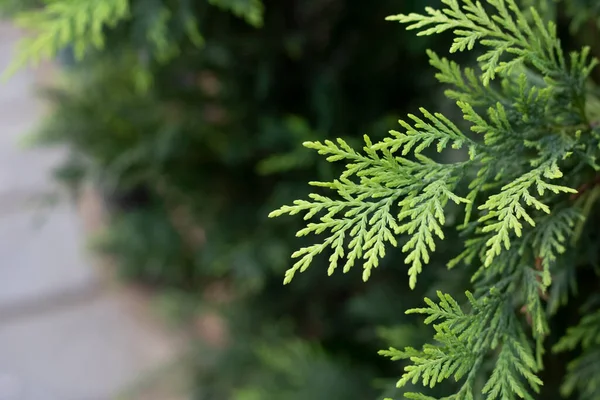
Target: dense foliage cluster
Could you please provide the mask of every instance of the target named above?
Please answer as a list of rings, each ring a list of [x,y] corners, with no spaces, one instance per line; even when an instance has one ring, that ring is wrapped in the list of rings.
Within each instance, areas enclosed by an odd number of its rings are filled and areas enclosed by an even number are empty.
[[[402,387],[420,382],[429,388],[451,378],[461,384],[448,399],[476,399],[483,393],[484,399],[533,399],[543,386],[544,353],[560,333],[548,327],[554,312],[573,295],[572,284],[583,269],[596,264],[595,240],[596,228],[592,215],[598,194],[594,186],[600,145],[597,124],[597,91],[588,79],[598,60],[591,58],[587,47],[565,55],[553,21],[545,21],[534,6],[525,13],[514,0],[487,0],[489,7],[469,0],[442,0],[441,8],[426,8],[424,14],[402,14],[390,17],[425,36],[450,31],[455,35],[449,53],[472,51],[479,45],[476,69],[463,68],[458,64],[429,51],[431,63],[438,71],[437,78],[452,88],[445,94],[455,101],[473,135],[465,133],[444,115],[422,109],[423,118],[409,114],[410,123],[400,120],[403,130],[374,143],[366,136],[362,154],[341,140],[304,143],[332,162],[343,161],[346,168],[337,180],[312,184],[336,192],[335,198],[313,193],[308,201],[297,201],[274,212],[270,215],[305,213],[305,220],[321,215],[298,232],[298,236],[326,233],[324,241],[301,249],[292,255],[301,259],[286,273],[286,284],[296,272],[306,270],[315,256],[330,248],[329,273],[333,273],[340,259],[346,254],[345,272],[362,258],[366,281],[389,246],[397,246],[402,239],[411,289],[436,248],[436,238],[444,239],[444,228],[453,227],[463,234],[464,250],[448,263],[451,268],[462,266],[471,277],[473,288],[462,305],[449,294],[438,292],[438,301],[426,299],[427,307],[410,309],[408,313],[426,314],[425,324],[434,324],[435,344],[382,351],[383,356],[411,360],[398,384]],[[571,362],[562,387],[564,395],[578,391],[581,398],[599,398],[597,352],[591,344],[599,339],[593,314],[587,315],[552,348],[555,352],[583,345],[585,351]],[[422,153],[431,146],[437,150],[469,148],[457,163],[440,162]],[[446,223],[445,210],[450,200],[460,207],[462,222]],[[419,392],[406,394],[412,399],[434,399]],[[585,301],[598,300],[593,291]]]
[[[588,400],[600,399],[600,379],[596,217],[600,103],[597,97],[593,35],[597,30],[598,10],[594,1],[502,0],[381,1],[370,5],[349,0],[271,1],[249,0],[55,0],[48,2],[2,0],[0,5],[22,25],[34,29],[8,72],[44,57],[71,55],[64,81],[46,91],[56,108],[37,135],[40,144],[68,143],[72,150],[70,159],[56,174],[75,189],[90,178],[100,185],[113,207],[111,227],[99,248],[116,256],[122,274],[157,288],[186,321],[204,321],[215,313],[225,319],[227,329],[198,348],[195,398],[248,400],[361,399],[403,395],[416,399],[558,399],[561,395]],[[266,218],[299,213],[308,221]],[[423,314],[434,331],[433,341],[429,329],[411,314]],[[384,136],[401,114],[400,128]],[[437,81],[446,86],[445,98],[438,92]],[[338,268],[347,273],[325,279]],[[292,252],[296,263],[285,272]],[[311,194],[304,183],[315,180]]]

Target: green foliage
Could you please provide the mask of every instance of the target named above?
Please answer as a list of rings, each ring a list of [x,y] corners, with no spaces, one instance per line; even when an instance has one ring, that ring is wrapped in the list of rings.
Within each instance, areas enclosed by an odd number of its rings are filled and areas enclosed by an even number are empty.
[[[129,16],[129,0],[71,0],[69,1],[52,1],[39,10],[24,12],[16,17],[17,24],[24,28],[41,31],[32,38],[24,39],[19,54],[14,60],[8,71],[9,75],[30,61],[36,63],[41,59],[53,58],[62,49],[69,45],[73,45],[77,57],[81,58],[85,51],[95,48],[101,49],[105,46],[104,28],[113,26]]]
[[[314,256],[332,243],[335,251],[330,260],[330,274],[343,254],[343,242],[347,229],[357,239],[349,243],[351,250],[345,270],[352,266],[361,250],[375,249],[365,254],[365,279],[369,277],[370,270],[384,253],[383,242],[397,243],[391,232],[415,234],[403,248],[411,251],[405,261],[413,263],[409,271],[412,288],[423,263],[428,261],[427,245],[432,252],[435,248],[432,232],[443,238],[439,223],[444,224],[443,209],[448,199],[469,204],[481,190],[482,177],[507,170],[496,157],[508,143],[518,145],[514,152],[538,148],[537,158],[524,157],[516,162],[531,169],[521,174],[515,170],[505,173],[508,179],[497,194],[492,194],[479,205],[481,233],[487,233],[485,266],[489,266],[503,248],[510,249],[510,235],[522,236],[523,221],[534,227],[535,222],[525,206],[550,214],[550,209],[531,192],[534,188],[539,199],[547,193],[575,193],[573,188],[548,182],[564,177],[557,164],[571,155],[575,142],[571,135],[580,135],[576,127],[564,126],[564,116],[557,116],[557,135],[539,143],[534,141],[549,122],[543,118],[556,111],[549,97],[569,90],[571,110],[578,114],[583,88],[568,86],[571,81],[583,83],[596,62],[587,60],[587,50],[572,54],[569,71],[561,71],[564,59],[551,23],[547,28],[539,21],[536,30],[528,24],[513,2],[508,2],[520,23],[520,29],[529,31],[530,37],[541,36],[550,48],[526,46],[522,49],[506,47],[516,39],[502,36],[503,32],[494,24],[503,40],[491,43],[486,37],[490,32],[481,30],[471,20],[493,22],[483,9],[466,0],[464,13],[455,1],[447,1],[449,8],[447,14],[458,18],[452,22],[437,10],[427,9],[431,17],[422,17],[416,14],[394,17],[403,22],[419,22],[409,27],[420,27],[426,24],[439,23],[440,27],[422,32],[432,34],[454,27],[470,27],[473,31],[459,30],[460,37],[468,35],[472,47],[477,39],[488,45],[497,46],[478,59],[482,64],[481,91],[497,73],[508,73],[519,63],[528,61],[544,75],[555,76],[562,72],[564,81],[547,82],[544,87],[534,87],[523,72],[502,94],[516,90],[519,101],[509,109],[500,101],[488,105],[487,115],[478,113],[470,103],[464,102],[468,95],[457,91],[453,92],[465,120],[471,122],[470,130],[483,135],[483,142],[472,141],[442,115],[423,112],[431,123],[409,115],[416,123],[415,128],[401,120],[406,133],[391,132],[393,136],[373,145],[368,139],[364,157],[342,142],[339,147],[331,142],[306,144],[328,157],[328,161],[349,160],[340,181],[314,184],[336,190],[345,201],[334,201],[316,194],[311,196],[315,202],[301,201],[273,212],[270,216],[307,211],[306,220],[324,209],[329,210],[319,224],[310,224],[297,234],[320,233],[329,228],[333,234],[323,244],[301,249],[294,256],[305,256],[288,272],[287,283],[297,270],[305,270]],[[450,141],[456,150],[468,141],[470,149],[470,160],[451,165],[436,163],[420,154],[435,141],[440,153]],[[457,66],[432,54],[432,65],[440,68],[440,80],[464,90],[469,88]],[[476,168],[478,177],[471,184],[470,191],[464,199],[451,192],[467,168]],[[517,31],[517,26],[503,1],[491,3],[500,11],[496,18],[509,31]],[[399,220],[410,218],[411,222],[399,227],[389,210],[394,201],[401,196]],[[517,55],[511,61],[497,64],[501,54],[490,55],[498,49]],[[417,161],[393,156],[399,151],[405,157],[411,150]],[[346,211],[341,224],[331,218],[340,211]],[[466,74],[476,87],[473,71],[468,70]],[[513,131],[523,131],[523,138],[515,139]],[[353,184],[348,178],[357,175],[359,182]],[[523,115],[509,116],[510,111],[521,111]],[[584,119],[586,115],[568,115],[574,119]],[[380,218],[366,218],[375,210]],[[382,200],[366,203],[369,198]],[[491,91],[492,98],[499,93]]]
[[[577,390],[580,399],[592,399],[597,398],[599,389],[597,372],[600,367],[600,310],[595,312],[585,315],[577,326],[569,328],[566,335],[554,346],[553,350],[557,352],[573,350],[580,346],[584,352],[568,364],[568,371],[565,380],[561,388],[561,392],[566,396],[570,396]]]
[[[591,21],[595,22],[600,27],[600,5],[598,2],[591,0],[571,0],[565,1],[565,5],[567,14],[571,19],[570,28],[572,32],[579,30],[586,22]]]
[[[62,50],[72,47],[76,59],[80,60],[88,53],[94,50],[102,50],[105,46],[107,33],[117,26],[142,14],[148,17],[144,25],[143,32],[146,42],[144,47],[149,48],[156,59],[164,62],[172,58],[179,52],[178,43],[172,36],[173,25],[184,31],[191,42],[198,46],[204,45],[204,40],[198,28],[198,21],[194,14],[191,2],[183,1],[176,7],[171,7],[168,2],[160,0],[54,0],[46,2],[42,7],[37,7],[19,12],[13,19],[19,26],[33,31],[33,36],[24,40],[20,46],[19,54],[5,72],[5,76],[10,75],[28,63],[37,63],[41,60],[54,58]],[[208,0],[208,4],[230,11],[255,27],[262,26],[263,7],[260,0]]]
[[[426,133],[436,128],[417,117],[410,115],[416,123],[415,129],[404,123],[409,129],[406,135],[396,132],[395,139],[383,141],[380,146],[373,146],[369,138],[365,137],[365,156],[351,149],[345,141],[338,139],[338,146],[330,141],[323,143],[305,143],[306,147],[313,148],[323,155],[328,155],[327,161],[351,160],[340,179],[330,183],[316,182],[312,185],[336,190],[343,199],[338,201],[316,194],[309,196],[314,202],[296,201],[294,206],[284,206],[269,216],[306,212],[304,219],[309,219],[319,212],[327,211],[318,224],[312,223],[298,232],[298,236],[330,230],[332,235],[322,243],[304,248],[294,253],[293,257],[303,257],[286,274],[286,283],[290,282],[296,271],[305,271],[314,257],[329,246],[334,250],[330,258],[329,275],[335,270],[339,258],[344,256],[345,239],[349,237],[347,260],[343,268],[346,273],[360,257],[365,260],[363,278],[366,281],[385,253],[385,242],[397,246],[395,235],[406,232],[413,236],[401,249],[408,254],[404,262],[412,264],[409,270],[411,288],[415,286],[417,274],[421,272],[422,265],[430,260],[429,251],[435,251],[434,234],[443,240],[442,226],[445,220],[443,209],[449,199],[459,203],[468,201],[452,193],[457,180],[453,175],[460,171],[461,165],[452,168],[434,163],[424,156],[418,156],[416,162],[392,157],[392,153],[404,145],[405,152],[418,143],[415,149],[416,155],[436,138],[426,137]],[[423,109],[424,115],[435,125],[445,130],[439,134],[438,151],[442,150],[451,139],[457,149],[465,139],[456,128],[440,115],[432,115]],[[405,198],[397,204],[401,211],[395,216],[391,209],[401,195]],[[354,176],[359,182],[351,181]]]
[[[196,326],[195,314],[208,309],[225,317],[226,332],[219,346],[199,349],[195,398],[203,400],[243,399],[357,399],[402,395],[415,399],[556,399],[561,378],[563,394],[591,400],[599,397],[596,295],[600,257],[597,248],[598,153],[600,140],[598,92],[593,81],[594,48],[581,47],[576,36],[565,40],[563,15],[593,19],[594,2],[530,0],[427,1],[424,15],[410,11],[424,6],[421,0],[401,2],[406,13],[388,18],[418,32],[419,40],[381,20],[398,6],[393,0],[370,4],[347,1],[294,0],[283,2],[253,0],[163,1],[157,0],[105,1],[55,0],[34,9],[23,5],[20,21],[38,30],[23,48],[16,66],[72,48],[76,57],[59,89],[48,92],[55,109],[38,136],[42,144],[68,143],[72,157],[60,172],[76,189],[86,177],[100,182],[113,206],[111,226],[101,248],[116,257],[122,274],[174,294],[169,298]],[[270,215],[302,214],[305,222],[265,222],[267,211],[288,203]],[[438,99],[425,64],[428,60],[452,105]],[[424,107],[400,121],[400,128],[381,138],[377,133],[390,129],[397,113],[416,109],[419,102]],[[292,245],[301,247],[284,279],[291,284],[281,288],[281,279]],[[583,321],[561,340],[561,326],[569,326],[583,303]],[[428,341],[429,327],[414,326],[414,314],[422,315],[435,333]],[[447,35],[453,39],[448,60],[439,50]],[[376,354],[383,340],[393,347],[380,353],[399,362],[391,363]],[[332,273],[338,266],[346,273],[323,281],[322,271]],[[419,300],[434,290],[439,300]],[[467,302],[451,295],[467,290]],[[311,195],[301,183],[314,180]],[[287,240],[297,231],[299,245]],[[546,350],[558,341],[555,353]],[[314,152],[301,151],[300,142]],[[566,375],[560,366],[569,363]]]
[[[587,104],[596,102],[589,78],[597,63],[587,47],[565,54],[553,21],[545,21],[534,7],[524,12],[514,0],[487,0],[486,5],[469,0],[442,0],[440,8],[426,7],[425,14],[411,13],[388,17],[425,36],[451,31],[454,38],[449,53],[480,50],[476,68],[465,68],[429,50],[430,64],[437,69],[436,79],[451,86],[445,93],[461,110],[463,121],[457,125],[442,115],[423,111],[426,121],[410,115],[415,124],[399,121],[404,130],[373,144],[368,138],[361,154],[342,141],[311,142],[304,145],[327,157],[327,162],[344,161],[345,169],[338,180],[311,184],[334,192],[331,197],[316,193],[273,212],[270,216],[303,213],[305,221],[319,215],[319,223],[310,223],[296,235],[326,234],[321,244],[301,248],[292,257],[303,257],[285,275],[288,284],[296,271],[305,271],[316,255],[331,247],[329,273],[333,271],[346,252],[345,273],[358,257],[364,258],[364,280],[385,254],[385,245],[403,242],[411,288],[436,246],[433,236],[444,239],[442,228],[462,230],[464,249],[448,266],[476,267],[471,278],[475,294],[467,292],[468,306],[461,306],[449,295],[438,292],[439,303],[426,299],[427,308],[410,309],[408,313],[426,314],[425,324],[434,323],[436,344],[425,344],[421,350],[410,347],[380,352],[393,359],[409,361],[397,386],[404,387],[420,383],[431,388],[450,379],[461,383],[450,396],[442,399],[533,399],[543,386],[545,340],[551,333],[548,316],[557,311],[557,297],[568,297],[568,275],[562,274],[573,267],[564,255],[590,245],[588,219],[596,197],[586,181],[597,169],[599,138]],[[562,390],[567,396],[577,389],[584,399],[598,398],[598,364],[588,364],[598,354],[594,348],[571,363]],[[571,329],[556,349],[570,349],[582,341],[587,348],[596,338],[597,321],[588,315],[579,328]],[[423,154],[431,147],[441,153],[451,142],[453,150],[468,146],[468,155],[459,152],[450,163]],[[449,199],[462,206],[463,223],[446,224],[444,214]],[[410,392],[405,396],[415,399],[441,398]],[[549,310],[542,305],[552,286]],[[592,260],[583,257],[572,262],[587,264]]]
[[[562,72],[565,68],[562,50],[555,38],[555,24],[545,25],[538,13],[532,8],[533,24],[529,23],[514,1],[487,1],[495,10],[496,14],[492,18],[481,4],[470,1],[441,0],[446,7],[441,9],[426,8],[427,15],[413,14],[388,17],[388,20],[408,24],[407,29],[419,29],[418,35],[439,34],[450,29],[456,37],[450,49],[450,53],[472,50],[477,43],[489,48],[477,59],[483,72],[482,79],[484,87],[499,73],[508,73],[516,65],[522,62],[530,62],[545,74]],[[500,61],[501,57],[509,52],[512,60]]]
[[[250,24],[256,27],[262,26],[263,22],[263,5],[261,0],[208,0],[209,4],[211,4],[233,13],[237,16],[246,20]]]
[[[393,348],[379,353],[394,359],[410,359],[412,365],[406,366],[404,375],[397,385],[405,386],[408,382],[416,383],[420,380],[424,386],[434,387],[438,383],[451,377],[456,381],[465,380],[459,390],[447,399],[475,399],[475,382],[485,355],[497,349],[496,366],[481,390],[486,399],[533,399],[530,390],[538,392],[542,382],[535,374],[540,368],[536,361],[532,349],[511,308],[506,306],[506,299],[495,293],[480,299],[475,299],[471,293],[467,292],[471,309],[470,313],[464,313],[458,303],[450,296],[438,292],[439,305],[428,299],[424,299],[429,307],[409,310],[408,313],[416,313],[428,315],[424,323],[439,322],[434,325],[436,333],[434,339],[439,343],[435,345],[425,345],[421,351],[410,348],[401,351]],[[418,393],[408,393],[407,398],[420,398]]]
[[[366,385],[358,372],[350,368],[342,368],[344,364],[328,357],[323,350],[307,342],[296,339],[279,344],[272,341],[255,344],[255,350],[259,361],[269,367],[260,385],[254,382],[246,388],[242,387],[233,396],[233,400],[269,399],[267,398],[278,399],[300,400],[309,398],[314,399],[329,399],[333,396],[342,396],[346,398],[370,395],[365,389]],[[287,382],[292,384],[281,384]]]

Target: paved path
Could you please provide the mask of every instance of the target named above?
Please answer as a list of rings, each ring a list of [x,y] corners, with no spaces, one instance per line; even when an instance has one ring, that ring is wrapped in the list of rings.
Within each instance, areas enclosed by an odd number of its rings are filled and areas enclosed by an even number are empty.
[[[25,69],[0,87],[0,400],[107,400],[152,369],[170,360],[174,354],[174,342],[149,315],[143,304],[124,290],[107,289],[91,258],[84,251],[84,227],[73,204],[63,201],[51,209],[41,209],[35,200],[46,193],[57,190],[48,173],[65,156],[61,149],[24,150],[20,143],[22,137],[38,123],[45,107],[35,98],[35,88],[41,74]],[[0,22],[0,70],[4,70],[12,55],[20,33],[8,24]],[[39,215],[44,217],[40,224]]]

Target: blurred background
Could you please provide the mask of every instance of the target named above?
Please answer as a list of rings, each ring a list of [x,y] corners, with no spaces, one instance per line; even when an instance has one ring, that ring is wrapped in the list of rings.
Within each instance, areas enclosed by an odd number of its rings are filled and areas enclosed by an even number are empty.
[[[419,345],[418,323],[404,321],[403,309],[419,303],[423,293],[408,293],[405,270],[394,267],[402,259],[391,254],[368,284],[363,284],[358,270],[326,279],[326,256],[289,286],[282,287],[283,272],[291,265],[289,255],[304,242],[293,237],[301,222],[293,219],[267,220],[268,211],[309,194],[308,181],[334,178],[337,168],[301,147],[303,141],[342,137],[359,146],[364,133],[378,139],[397,126],[397,118],[442,97],[426,60],[425,48],[439,46],[437,39],[419,39],[383,19],[390,14],[422,10],[424,1],[382,1],[372,4],[350,0],[199,2],[140,0],[130,1],[131,18],[106,31],[106,46],[77,61],[72,47],[65,47],[56,58],[39,66],[21,68],[2,85],[0,111],[2,176],[0,298],[0,400],[212,399],[216,400],[367,399],[391,393],[402,368],[376,354],[391,342]],[[19,56],[20,40],[36,29],[17,29],[12,22],[21,13],[35,13],[42,3],[5,0],[0,53],[3,71]],[[185,28],[193,19],[199,32]]]
[[[102,229],[104,218],[102,204],[92,190],[74,200],[53,177],[53,171],[63,163],[69,153],[66,145],[47,148],[30,148],[27,134],[36,130],[50,110],[51,106],[36,95],[37,88],[50,84],[56,79],[56,68],[51,62],[36,69],[24,69],[1,86],[0,94],[0,400],[99,400],[110,399],[136,385],[147,374],[171,361],[180,351],[178,333],[170,331],[149,312],[147,296],[132,287],[122,288],[110,283],[116,280],[109,277],[110,263],[90,257],[85,236]],[[16,53],[16,44],[25,34],[4,20],[0,25],[0,65],[4,70]],[[170,399],[159,395],[156,399]]]
[[[267,219],[269,211],[309,194],[308,181],[334,179],[339,168],[300,146],[305,141],[342,137],[358,148],[365,133],[376,141],[397,127],[397,120],[423,106],[455,117],[455,109],[443,96],[425,52],[429,47],[445,55],[449,40],[446,36],[419,37],[384,19],[387,15],[414,12],[439,0],[382,0],[375,2],[352,0],[177,0],[73,0],[71,14],[46,16],[71,27],[75,18],[101,18],[98,10],[128,3],[130,14],[105,29],[104,47],[90,47],[84,58],[76,57],[84,41],[74,40],[75,46],[62,46],[59,56],[36,68],[20,68],[0,89],[0,196],[0,400],[105,400],[109,399],[180,400],[365,400],[402,395],[394,386],[404,366],[376,355],[378,350],[392,346],[419,346],[431,333],[403,311],[420,304],[431,288],[467,287],[461,274],[446,274],[445,261],[458,250],[451,240],[444,241],[413,292],[409,290],[402,255],[391,252],[366,284],[361,281],[360,268],[328,278],[326,255],[284,288],[283,273],[291,266],[290,253],[308,242],[294,236],[303,221],[292,218]],[[1,0],[5,21],[0,26],[0,62],[4,70],[19,54],[18,41],[31,32],[13,27],[14,15],[28,15],[31,28],[46,26],[32,16],[42,9],[39,1]],[[470,60],[460,56],[455,59],[467,65]]]

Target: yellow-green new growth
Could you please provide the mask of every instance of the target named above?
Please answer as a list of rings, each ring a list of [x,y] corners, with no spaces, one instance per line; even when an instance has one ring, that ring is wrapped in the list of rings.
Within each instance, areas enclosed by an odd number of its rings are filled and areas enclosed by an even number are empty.
[[[442,228],[445,222],[444,209],[449,199],[458,204],[470,202],[453,192],[459,177],[462,164],[449,165],[439,164],[419,153],[436,142],[437,151],[442,151],[450,142],[455,149],[469,141],[454,124],[439,114],[432,114],[422,109],[425,120],[413,115],[408,116],[415,122],[414,127],[403,121],[399,122],[406,129],[406,133],[392,132],[392,137],[375,145],[365,136],[364,155],[355,151],[340,138],[337,144],[330,141],[305,143],[305,146],[316,150],[330,161],[346,161],[346,168],[340,179],[329,183],[311,182],[314,186],[336,191],[338,200],[314,193],[309,196],[310,200],[299,200],[270,213],[270,217],[305,212],[304,220],[308,220],[320,214],[318,223],[310,223],[298,232],[297,236],[328,233],[323,242],[296,251],[291,257],[300,259],[286,272],[285,283],[289,283],[297,271],[303,272],[307,269],[315,257],[327,249],[331,250],[328,273],[332,275],[340,260],[346,257],[342,271],[346,272],[358,261],[363,260],[363,279],[367,281],[371,272],[385,255],[386,244],[397,245],[396,235],[407,234],[409,238],[402,248],[407,255],[405,262],[409,265],[410,287],[414,289],[418,275],[436,247],[434,237],[444,238]],[[412,150],[415,160],[396,156],[396,153],[406,154]]]
[[[524,62],[532,63],[541,68],[562,71],[566,66],[563,52],[556,38],[556,25],[550,22],[545,24],[535,8],[530,8],[534,24],[530,24],[514,0],[486,0],[496,11],[496,15],[490,15],[480,2],[469,0],[441,0],[446,7],[441,9],[425,7],[426,15],[414,13],[406,15],[400,14],[386,19],[408,24],[407,30],[419,30],[418,36],[436,34],[451,30],[455,36],[454,42],[450,49],[450,53],[474,49],[475,44],[479,43],[488,48],[478,59],[482,69],[482,80],[485,87],[499,73],[508,73],[518,64]],[[505,54],[511,54],[511,59],[500,61]]]
[[[22,41],[17,55],[10,66],[5,72],[5,77],[10,75],[28,63],[36,64],[43,59],[49,59],[55,57],[59,51],[72,44],[76,56],[80,58],[88,51],[93,48],[99,49],[103,48],[105,41],[105,28],[110,27],[129,17],[129,0],[57,0],[44,5],[41,9],[25,12],[16,17],[16,24],[33,32],[33,36]]]
[[[36,64],[44,59],[53,59],[60,51],[72,46],[76,60],[80,60],[90,51],[104,49],[107,29],[113,28],[122,22],[141,17],[133,15],[131,0],[53,0],[44,2],[44,5],[32,10],[24,12],[15,17],[16,24],[30,31],[32,36],[23,40],[20,44],[17,56],[13,59],[12,63],[4,73],[5,79],[27,64]],[[188,38],[195,46],[204,45],[204,39],[198,28],[198,22],[189,10],[171,9],[172,4],[159,2],[159,7],[151,12],[152,19],[146,24],[144,35],[151,48],[149,49],[155,59],[162,61],[169,60],[179,52],[178,44],[168,36],[175,14],[181,19],[176,22],[181,25]],[[231,12],[256,27],[261,27],[264,10],[261,0],[206,0],[209,4]],[[149,7],[141,1],[137,5],[139,11]],[[182,7],[187,6],[182,2],[172,7]]]

